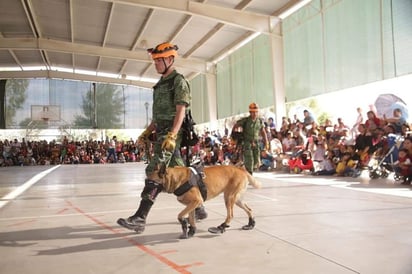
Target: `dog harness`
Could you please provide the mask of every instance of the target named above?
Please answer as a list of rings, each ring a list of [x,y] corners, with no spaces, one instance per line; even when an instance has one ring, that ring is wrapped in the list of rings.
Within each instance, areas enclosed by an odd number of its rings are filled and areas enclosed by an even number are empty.
[[[196,168],[190,165],[189,169],[191,170],[191,174],[189,180],[176,189],[173,193],[177,196],[181,196],[182,195],[188,191],[193,187],[196,186],[198,187],[202,197],[205,202],[207,198],[207,190],[206,186],[203,181],[203,172],[199,171],[200,167]]]

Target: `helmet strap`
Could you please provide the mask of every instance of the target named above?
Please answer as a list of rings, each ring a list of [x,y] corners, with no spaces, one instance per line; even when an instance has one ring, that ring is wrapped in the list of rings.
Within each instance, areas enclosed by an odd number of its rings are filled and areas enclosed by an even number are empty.
[[[174,57],[172,60],[171,64],[168,66],[166,65],[165,58],[162,58],[164,65],[165,68],[163,72],[162,73],[163,76],[169,69],[173,64],[174,62]]]

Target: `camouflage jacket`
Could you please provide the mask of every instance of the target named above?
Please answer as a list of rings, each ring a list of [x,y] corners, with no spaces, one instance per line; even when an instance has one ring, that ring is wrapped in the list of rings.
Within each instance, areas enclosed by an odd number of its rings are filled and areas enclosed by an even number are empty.
[[[190,104],[191,97],[189,85],[184,76],[174,71],[166,77],[162,77],[159,81],[153,88],[153,105],[152,109],[153,117],[153,121],[158,127],[165,128],[165,127],[170,128],[172,127],[174,118],[176,114],[176,105],[185,105],[187,108]]]

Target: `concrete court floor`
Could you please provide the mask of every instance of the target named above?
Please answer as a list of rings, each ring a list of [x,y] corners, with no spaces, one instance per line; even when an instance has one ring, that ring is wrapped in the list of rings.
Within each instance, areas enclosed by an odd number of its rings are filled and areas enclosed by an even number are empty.
[[[412,274],[412,194],[411,187],[395,184],[390,178],[370,181],[366,173],[359,178],[317,177],[270,172],[254,174],[264,184],[262,189],[248,189],[245,199],[255,212],[257,225],[253,231],[242,231],[240,227],[248,222],[242,210],[236,207],[234,220],[226,233],[217,235],[208,232],[207,228],[222,223],[226,214],[222,196],[205,203],[210,217],[197,224],[198,232],[192,239],[179,240],[180,226],[175,218],[182,207],[173,195],[161,193],[149,216],[146,231],[141,236],[120,227],[116,224],[117,217],[126,217],[134,213],[143,184],[144,163],[127,164],[45,166],[0,168],[0,206],[0,273],[31,273],[35,274],[58,273],[220,273],[317,273],[338,274],[363,273]],[[25,184],[27,189],[18,189]]]

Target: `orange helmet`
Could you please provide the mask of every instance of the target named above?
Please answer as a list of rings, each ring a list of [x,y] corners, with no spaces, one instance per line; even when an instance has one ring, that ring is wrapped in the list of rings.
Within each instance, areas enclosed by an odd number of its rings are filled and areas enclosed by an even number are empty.
[[[253,102],[253,104],[252,102],[249,106],[249,112],[258,112],[259,108],[258,104]]]
[[[163,58],[167,57],[172,56],[176,57],[178,54],[177,55],[178,46],[167,42],[165,42],[158,45],[154,48],[151,48],[147,50],[153,59],[159,58]]]

